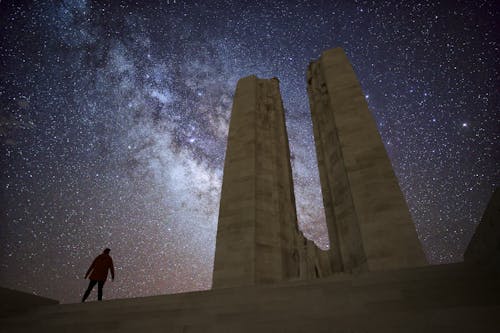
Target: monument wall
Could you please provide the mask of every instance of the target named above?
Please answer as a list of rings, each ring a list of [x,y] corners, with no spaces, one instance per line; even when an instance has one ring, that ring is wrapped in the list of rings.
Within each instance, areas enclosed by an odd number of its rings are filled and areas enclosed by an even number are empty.
[[[346,55],[342,49],[334,48],[324,52],[320,59],[310,64],[307,74],[307,83],[325,212],[331,247],[333,254],[330,259],[333,270],[346,272],[390,269],[426,265],[426,260],[407,206],[373,118],[370,112],[359,83]]]
[[[234,97],[229,130],[220,205],[213,279],[213,288],[272,283],[289,280],[321,278],[337,273],[393,269],[426,265],[426,260],[407,206],[376,126],[354,72],[343,50],[336,48],[324,52],[320,59],[310,64],[307,74],[307,84],[324,206],[330,245],[329,251],[323,251],[304,237],[298,228],[287,132],[278,79],[258,79],[255,75],[239,79]]]
[[[229,130],[219,213],[213,280],[213,288],[272,283],[281,281],[307,278],[312,275],[311,270],[323,271],[320,260],[316,260],[316,264],[306,261],[317,251],[314,244],[307,245],[307,241],[298,229],[287,133],[278,79],[258,79],[255,75],[239,79],[234,97]]]

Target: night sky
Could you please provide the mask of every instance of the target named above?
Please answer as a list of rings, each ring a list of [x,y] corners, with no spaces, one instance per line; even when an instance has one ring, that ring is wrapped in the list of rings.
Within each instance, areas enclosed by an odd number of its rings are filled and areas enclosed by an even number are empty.
[[[0,194],[0,286],[26,291],[68,302],[78,302],[88,282],[82,279],[93,258],[109,246],[115,263],[116,280],[105,285],[104,299],[175,293],[210,288],[214,254],[221,181],[232,98],[238,78],[253,74],[262,78],[279,77],[286,112],[299,222],[304,234],[323,248],[328,246],[305,81],[306,66],[328,48],[343,46],[358,76],[411,211],[420,240],[430,263],[459,262],[499,178],[499,113],[498,10],[492,1],[418,1],[393,2],[371,1],[299,1],[147,1],[129,2],[107,1],[58,1],[29,3],[4,0],[0,2]]]

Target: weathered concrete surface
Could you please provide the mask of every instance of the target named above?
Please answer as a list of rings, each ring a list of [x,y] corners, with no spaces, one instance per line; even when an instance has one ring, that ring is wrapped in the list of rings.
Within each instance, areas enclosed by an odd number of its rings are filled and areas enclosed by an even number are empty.
[[[19,291],[0,287],[0,316],[4,316],[15,313],[19,312],[23,312],[39,306],[56,304],[60,303],[56,300],[50,299]]]
[[[325,279],[219,289],[181,294],[41,307],[23,314],[0,318],[0,332],[167,332],[172,333],[191,332],[288,332],[353,332],[478,332],[485,333],[500,331],[500,287],[498,275],[461,264],[453,264],[388,271],[369,272],[358,275],[343,274]]]
[[[404,198],[381,139],[355,74],[343,50],[339,48],[324,51],[319,60],[310,64],[307,75],[307,81],[323,199],[331,247],[330,260],[334,272],[344,272],[391,269],[425,265],[426,261]]]
[[[278,79],[258,79],[255,75],[239,79],[234,97],[229,130],[219,213],[213,280],[213,288],[272,283],[293,279],[307,278],[307,242],[298,229],[287,133]]]
[[[467,262],[476,263],[490,268],[500,272],[500,188],[497,188],[494,192],[489,202],[481,220],[464,254],[464,260]]]

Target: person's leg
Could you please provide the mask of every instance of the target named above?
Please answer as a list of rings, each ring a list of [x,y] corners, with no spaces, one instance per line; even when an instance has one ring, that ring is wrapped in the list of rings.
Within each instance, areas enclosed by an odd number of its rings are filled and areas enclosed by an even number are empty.
[[[103,288],[105,281],[98,281],[98,300],[101,301],[102,301]]]
[[[86,300],[93,288],[97,282],[96,280],[90,280],[88,287],[84,294],[82,298],[82,304]]]

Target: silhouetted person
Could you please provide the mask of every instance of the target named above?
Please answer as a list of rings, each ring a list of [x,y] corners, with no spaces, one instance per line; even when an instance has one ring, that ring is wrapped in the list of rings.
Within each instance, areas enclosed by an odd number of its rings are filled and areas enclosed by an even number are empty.
[[[114,282],[114,268],[112,259],[110,255],[109,256],[110,249],[106,248],[103,253],[96,257],[89,268],[85,275],[85,279],[90,275],[89,279],[90,279],[89,285],[82,298],[82,303],[85,301],[96,284],[98,284],[98,300],[101,301],[102,299],[102,293],[103,287],[107,279],[108,271],[109,269],[111,272],[111,277]]]

